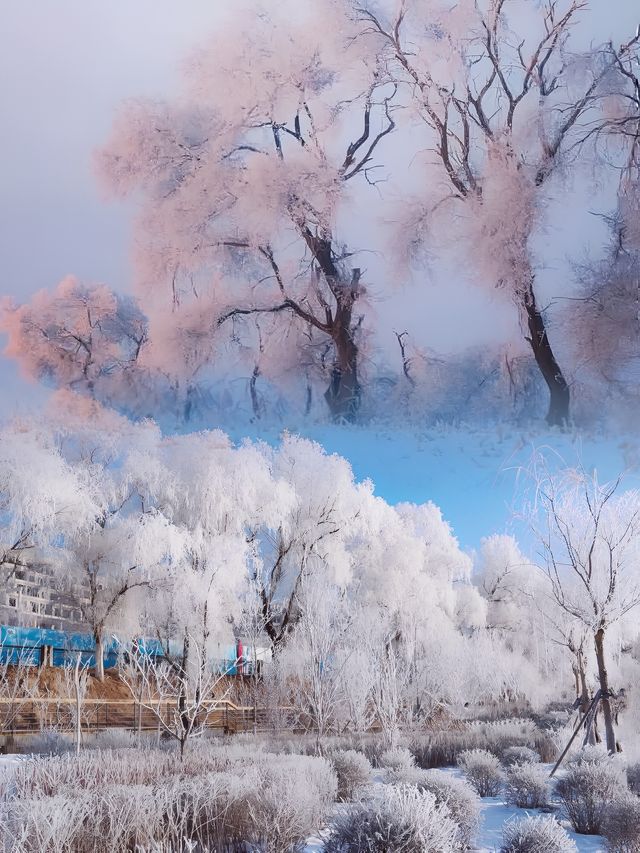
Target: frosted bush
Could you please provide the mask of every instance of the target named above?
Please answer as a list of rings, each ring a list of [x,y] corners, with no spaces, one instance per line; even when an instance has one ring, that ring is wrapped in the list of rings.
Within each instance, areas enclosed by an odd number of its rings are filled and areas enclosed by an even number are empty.
[[[640,763],[635,763],[627,766],[627,777],[628,785],[631,791],[640,796]]]
[[[609,755],[600,747],[585,747],[578,756],[569,762],[565,775],[558,780],[555,790],[575,831],[584,834],[599,834],[604,818],[607,805],[621,796],[627,789],[625,771],[618,757]]]
[[[67,851],[80,849],[77,838],[78,830],[92,816],[93,796],[80,794],[72,798],[62,795],[24,801],[10,800],[3,808],[0,817],[0,845],[3,850],[9,850],[13,853],[63,853]]]
[[[322,824],[337,795],[337,778],[329,762],[324,758],[291,755],[287,756],[271,756],[259,765],[260,782],[255,791],[249,808],[255,830],[267,851],[286,850],[304,838],[315,828]]]
[[[57,853],[146,849],[188,850],[191,843],[198,849],[230,849],[242,844],[270,853],[297,848],[312,830],[323,824],[337,794],[337,778],[326,758],[262,753],[251,754],[246,745],[237,751],[203,744],[199,752],[190,753],[182,763],[176,761],[175,753],[133,749],[85,752],[78,757],[61,756],[30,761],[16,767],[12,795],[6,803],[0,821],[4,835],[0,848],[19,853]]]
[[[505,824],[503,831],[503,845],[500,853],[576,853],[577,848],[564,829],[554,817],[538,816],[536,817],[524,817]]]
[[[338,785],[337,795],[339,800],[344,801],[352,800],[357,790],[365,786],[370,782],[372,766],[364,754],[353,750],[337,750],[330,753],[328,757],[337,775]]]
[[[486,749],[508,763],[508,757],[514,749],[527,749],[534,753],[533,761],[552,761],[559,750],[548,732],[538,729],[532,720],[517,719],[492,722],[470,722],[467,729],[437,731],[426,737],[417,737],[412,740],[411,746],[417,765],[425,769],[450,766],[456,763],[460,752],[476,749]]]
[[[606,808],[601,830],[601,834],[606,838],[608,853],[640,853],[640,798],[631,792],[627,792],[618,796],[618,798]]]
[[[152,784],[171,777],[176,771],[176,755],[156,750],[126,750],[84,751],[79,756],[71,755],[51,756],[28,762],[22,762],[16,769],[14,776],[16,795],[23,798],[51,796],[68,790],[72,794],[80,790],[96,790],[108,785],[123,785]],[[188,768],[190,762],[184,762]]]
[[[162,826],[163,820],[170,810],[167,806],[166,787],[136,786],[111,786],[103,790],[100,797],[93,797],[94,807],[90,824],[87,828],[85,843],[88,849],[95,849],[128,850],[143,849],[162,836],[166,830]]]
[[[493,754],[483,749],[475,749],[460,753],[458,760],[458,765],[462,770],[470,783],[481,797],[497,796],[501,791],[503,777],[499,759]]]
[[[488,722],[477,721],[470,724],[469,731],[478,735],[490,751],[500,753],[513,746],[529,746],[534,743],[538,733],[535,722],[530,719],[516,717]]]
[[[502,763],[508,767],[517,764],[536,763],[540,761],[540,755],[534,750],[525,746],[514,746],[506,748],[501,756]]]
[[[383,751],[378,758],[379,766],[392,770],[398,770],[415,766],[415,760],[413,755],[409,749],[405,747],[397,747]]]
[[[467,782],[442,771],[434,770],[423,770],[419,768],[410,768],[394,772],[393,777],[393,783],[402,783],[414,786],[420,791],[428,791],[434,795],[437,803],[446,805],[452,817],[458,825],[458,839],[463,848],[471,845],[479,828],[480,814],[480,803],[476,792]]]
[[[451,817],[446,806],[437,803],[436,798],[432,793],[419,791],[414,787],[406,785],[389,785],[382,788],[373,799],[356,804],[337,817],[324,844],[324,853],[388,853],[395,850],[404,853],[451,853],[460,849],[457,824]]]
[[[68,733],[62,732],[54,728],[46,728],[36,734],[29,735],[21,741],[20,747],[23,753],[30,753],[44,755],[59,755],[63,753],[73,751],[75,747],[74,740],[74,736]]]
[[[506,789],[506,798],[507,802],[520,808],[534,809],[547,807],[548,803],[547,771],[545,767],[538,764],[527,763],[529,764],[516,764],[510,767],[507,772]]]
[[[155,744],[158,735],[152,734],[150,738],[147,732],[140,738],[134,733],[129,730],[114,728],[97,732],[85,741],[84,748],[103,749],[115,749],[134,748],[139,747],[144,744],[149,745]]]

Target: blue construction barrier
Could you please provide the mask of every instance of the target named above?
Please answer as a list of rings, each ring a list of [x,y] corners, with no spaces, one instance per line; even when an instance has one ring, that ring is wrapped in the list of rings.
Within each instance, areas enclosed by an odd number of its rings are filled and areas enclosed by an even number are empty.
[[[0,663],[16,664],[22,662],[28,665],[38,666],[42,662],[45,649],[51,649],[50,662],[55,666],[63,667],[68,664],[75,665],[79,653],[81,664],[91,667],[95,666],[94,641],[92,635],[85,633],[74,633],[48,629],[0,625]],[[112,636],[104,642],[104,669],[116,667],[121,653],[129,651],[134,647],[140,653],[155,657],[163,655],[164,651],[161,643],[156,639],[138,638],[132,643],[123,644],[116,637]],[[249,655],[244,655],[238,660],[236,646],[228,646],[223,650],[224,657],[215,662],[215,672],[232,676],[252,674],[253,667]],[[171,654],[178,656],[181,650],[179,643],[169,649]],[[251,652],[248,648],[244,652]]]
[[[66,632],[50,629],[0,625],[0,662],[14,664],[21,662],[31,665],[39,665],[42,659],[44,649],[48,648],[52,649],[52,665],[61,667],[67,664],[75,664],[79,653],[82,665],[95,666],[94,641],[91,634]],[[109,669],[117,664],[120,646],[116,638],[111,638],[104,644],[104,666]]]

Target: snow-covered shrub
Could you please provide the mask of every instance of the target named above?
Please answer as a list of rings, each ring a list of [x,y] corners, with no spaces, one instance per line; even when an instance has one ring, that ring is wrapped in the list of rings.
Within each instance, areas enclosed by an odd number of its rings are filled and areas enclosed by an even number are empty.
[[[191,815],[194,810],[187,805],[188,799],[181,790],[167,790],[167,784],[158,787],[122,785],[105,787],[98,798],[93,794],[94,806],[90,820],[83,833],[78,826],[77,849],[83,850],[82,840],[90,850],[126,850],[145,849],[159,839],[167,840],[168,825],[173,811],[168,801],[176,802],[179,797],[185,808]],[[215,799],[210,787],[207,793],[210,800]],[[175,835],[172,840],[180,842],[180,837]]]
[[[514,719],[489,722],[470,722],[465,729],[451,729],[433,732],[426,736],[415,737],[411,742],[410,747],[418,766],[427,769],[450,766],[457,763],[458,756],[461,752],[476,749],[485,749],[502,758],[514,747],[526,747],[537,752],[535,760],[551,761],[556,755],[558,750],[548,731],[537,728],[535,723],[528,719]]]
[[[609,755],[600,747],[585,747],[580,754],[569,762],[565,775],[557,781],[555,790],[575,831],[584,834],[599,834],[608,805],[621,796],[627,789],[625,771],[618,757]]]
[[[248,802],[248,811],[251,820],[253,840],[267,853],[278,853],[295,847],[325,820],[327,814],[337,795],[337,779],[329,762],[324,758],[291,755],[287,756],[269,756],[270,760],[261,762],[259,769],[259,782]]]
[[[3,806],[0,815],[0,848],[15,853],[61,853],[79,849],[78,836],[79,829],[92,815],[92,796],[79,793],[75,798],[62,795],[21,801],[12,799]]]
[[[398,770],[415,766],[415,760],[411,751],[405,747],[398,747],[386,750],[379,755],[378,760],[379,766],[390,770]]]
[[[444,803],[448,808],[451,816],[459,826],[458,837],[462,847],[471,846],[479,827],[480,811],[480,804],[477,794],[470,784],[461,779],[439,770],[423,770],[419,768],[410,768],[393,772],[392,777],[392,782],[413,785],[420,791],[428,791],[435,795],[438,804]]]
[[[338,799],[342,801],[348,801],[352,800],[357,790],[368,784],[370,780],[372,767],[365,755],[354,750],[336,750],[327,755],[337,775],[338,783]]]
[[[458,757],[458,765],[464,773],[470,783],[481,797],[497,796],[501,790],[503,778],[500,762],[496,756],[487,750],[476,749],[462,752]]]
[[[508,748],[501,754],[501,759],[503,764],[508,767],[517,764],[537,763],[541,760],[539,754],[534,750],[525,746],[513,746]]]
[[[64,791],[95,790],[108,785],[135,785],[154,784],[175,774],[176,770],[175,754],[156,750],[125,749],[127,750],[84,751],[79,756],[67,755],[44,757],[34,761],[22,762],[17,768],[13,778],[17,796],[23,798],[53,796]],[[201,763],[206,762],[206,755],[200,755]],[[184,766],[189,767],[191,762],[186,761]]]
[[[474,734],[453,730],[435,731],[427,736],[420,736],[413,739],[410,745],[411,750],[418,768],[429,769],[450,766],[455,764],[458,756],[462,751],[481,747],[480,739]]]
[[[312,830],[322,824],[337,795],[337,778],[330,764],[325,758],[252,752],[240,743],[236,756],[230,748],[202,744],[199,751],[190,752],[183,763],[177,763],[175,753],[133,749],[85,752],[78,757],[58,756],[21,763],[12,777],[12,798],[6,802],[0,821],[5,835],[0,848],[20,853],[83,851],[162,849],[180,851],[189,849],[187,842],[196,844],[196,849],[231,849],[243,843],[270,853],[296,848]]]
[[[601,828],[601,832],[607,843],[607,850],[611,853],[640,853],[640,798],[630,791],[621,795],[607,807]]]
[[[189,849],[186,842],[195,841],[207,850],[218,838],[225,844],[252,838],[248,830],[246,803],[250,785],[256,782],[255,778],[230,777],[225,774],[212,774],[205,777],[175,778],[153,786],[127,785],[104,786],[99,793],[82,791],[37,799],[9,800],[1,822],[5,830],[4,847],[16,853],[63,853],[67,851],[106,853],[114,851],[163,849],[180,851]],[[233,813],[235,803],[241,803],[246,807]]]
[[[543,765],[529,763],[527,764],[514,764],[507,770],[506,789],[506,798],[507,802],[520,808],[543,808],[548,805],[547,771]]]
[[[97,732],[85,740],[84,744],[84,748],[97,749],[120,749],[140,747],[142,745],[155,745],[158,736],[153,732],[150,737],[146,731],[141,737],[131,731],[126,729],[113,728]]]
[[[506,823],[503,830],[503,845],[500,853],[576,853],[577,849],[575,843],[569,837],[564,829],[555,818],[548,816],[537,816],[517,819]]]
[[[74,736],[66,732],[62,732],[54,728],[45,728],[36,734],[32,734],[27,736],[21,741],[20,745],[22,752],[31,754],[48,755],[58,755],[75,750]]]
[[[629,764],[627,768],[627,776],[628,786],[635,794],[640,796],[640,763]]]
[[[426,791],[422,792],[409,785],[389,785],[381,788],[373,799],[357,803],[337,817],[324,844],[324,853],[388,853],[395,850],[404,853],[451,853],[461,849],[458,839],[458,827],[444,804],[438,804],[434,795]]]

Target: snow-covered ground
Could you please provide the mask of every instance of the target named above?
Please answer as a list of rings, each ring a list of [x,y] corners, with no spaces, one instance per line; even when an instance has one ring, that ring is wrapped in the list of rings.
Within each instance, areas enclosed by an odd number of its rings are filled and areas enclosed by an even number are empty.
[[[536,815],[542,813],[538,810],[528,810],[520,809],[507,805],[501,797],[485,798],[482,802],[482,825],[478,840],[478,845],[474,853],[493,853],[500,850],[502,839],[502,830],[505,824],[509,821],[525,815]],[[581,835],[571,832],[567,823],[562,822],[570,836],[576,843],[579,853],[605,853],[604,840],[599,836],[591,836]]]

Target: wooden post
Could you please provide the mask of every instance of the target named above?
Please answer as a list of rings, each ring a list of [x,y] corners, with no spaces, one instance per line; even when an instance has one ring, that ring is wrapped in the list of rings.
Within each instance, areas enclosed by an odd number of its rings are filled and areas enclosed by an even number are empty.
[[[579,731],[585,724],[593,708],[594,709],[601,697],[601,691],[598,690],[593,699],[587,712],[578,723],[575,728],[568,743],[549,774],[549,778],[553,777],[553,776],[568,752]]]

